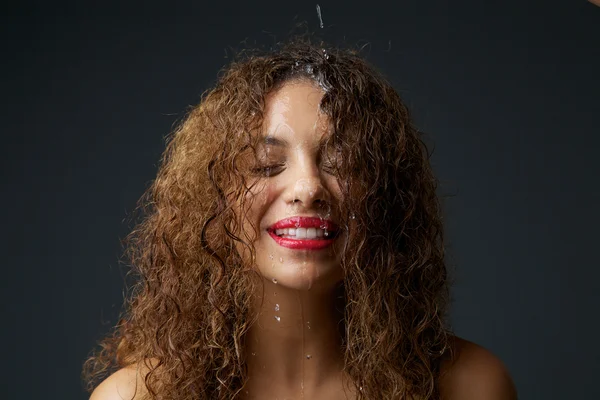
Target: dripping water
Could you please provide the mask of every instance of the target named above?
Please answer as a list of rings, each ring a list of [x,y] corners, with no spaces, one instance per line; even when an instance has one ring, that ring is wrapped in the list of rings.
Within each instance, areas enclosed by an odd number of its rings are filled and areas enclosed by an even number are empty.
[[[319,4],[316,5],[317,16],[318,14],[319,24],[320,28],[323,28],[324,26],[322,19],[321,10]]]
[[[304,313],[303,304],[300,292],[298,292],[298,299],[300,307],[301,321],[302,346],[302,353],[300,354],[306,354],[305,351],[305,333],[304,324],[305,326]],[[304,378],[305,374],[304,367],[304,360],[302,360],[301,369],[301,398],[304,399]]]

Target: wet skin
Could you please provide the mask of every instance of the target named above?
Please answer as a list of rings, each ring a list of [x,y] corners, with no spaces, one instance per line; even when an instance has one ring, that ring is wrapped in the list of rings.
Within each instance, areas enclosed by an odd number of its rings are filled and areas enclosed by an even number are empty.
[[[245,229],[252,231],[252,226],[259,227],[254,244],[256,251],[256,267],[263,278],[264,292],[256,293],[256,305],[260,319],[251,328],[246,338],[248,368],[250,380],[243,393],[246,398],[295,398],[329,399],[352,398],[351,390],[343,391],[343,359],[339,345],[341,340],[337,325],[342,316],[335,306],[335,289],[343,278],[339,254],[345,237],[340,234],[331,239],[336,221],[335,209],[340,200],[340,189],[331,168],[331,158],[324,154],[323,139],[328,127],[327,117],[318,108],[324,91],[312,82],[297,81],[288,83],[267,97],[262,144],[259,150],[258,169],[262,175],[257,177],[252,206],[248,211]],[[328,228],[331,236],[297,239],[294,235],[276,234],[276,227],[307,228],[316,224]],[[328,240],[330,244],[314,245],[316,240]],[[305,245],[294,240],[314,241]]]

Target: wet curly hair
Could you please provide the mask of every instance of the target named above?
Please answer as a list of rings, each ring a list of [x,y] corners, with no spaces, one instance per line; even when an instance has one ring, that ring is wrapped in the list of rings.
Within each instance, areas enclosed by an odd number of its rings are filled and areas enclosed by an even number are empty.
[[[244,336],[256,316],[252,314],[253,273],[235,248],[241,243],[253,253],[252,239],[240,233],[241,214],[237,216],[232,203],[246,198],[252,186],[247,177],[247,157],[256,147],[256,130],[261,128],[266,96],[288,81],[311,80],[325,90],[320,106],[329,119],[331,127],[327,141],[341,155],[335,171],[342,193],[339,224],[348,236],[342,255],[344,316],[342,338],[346,372],[360,399],[438,399],[441,359],[452,355],[451,332],[447,325],[450,281],[445,263],[440,199],[436,196],[437,183],[429,162],[431,154],[397,92],[358,52],[295,39],[268,51],[243,53],[222,71],[214,88],[203,94],[200,104],[192,108],[169,137],[157,176],[138,204],[144,215],[127,238],[126,254],[135,278],[119,323],[85,362],[83,376],[90,392],[105,377],[122,367],[146,363],[150,372],[144,377],[149,399],[234,399],[243,389],[248,377],[244,355]]]

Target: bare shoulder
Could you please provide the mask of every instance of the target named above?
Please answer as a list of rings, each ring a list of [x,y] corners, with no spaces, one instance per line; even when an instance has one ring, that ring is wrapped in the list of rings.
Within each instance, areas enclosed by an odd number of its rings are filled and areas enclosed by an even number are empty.
[[[112,374],[98,385],[91,395],[90,400],[142,400],[147,393],[146,387],[144,381],[145,377],[149,371],[149,366],[154,364],[139,363],[121,369]]]
[[[513,381],[507,369],[500,359],[490,351],[477,344],[458,337],[454,337],[454,343],[455,357],[453,363],[448,360],[443,363],[441,368],[440,389],[443,400],[453,400],[457,399],[466,400],[517,400],[517,392]]]

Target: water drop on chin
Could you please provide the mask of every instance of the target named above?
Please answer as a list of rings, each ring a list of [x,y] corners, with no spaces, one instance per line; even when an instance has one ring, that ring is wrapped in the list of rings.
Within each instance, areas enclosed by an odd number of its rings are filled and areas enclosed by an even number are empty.
[[[274,317],[277,322],[280,322],[280,319],[282,319],[278,316],[276,316]]]
[[[309,354],[307,354],[306,357],[306,359],[310,359],[313,357]]]
[[[279,311],[280,309],[280,308],[279,304],[275,304],[275,311]]]
[[[278,282],[276,278],[273,278],[272,281],[274,284],[277,284]]]

